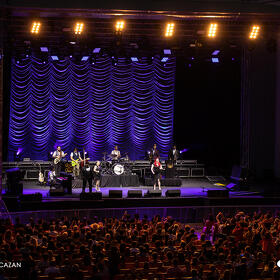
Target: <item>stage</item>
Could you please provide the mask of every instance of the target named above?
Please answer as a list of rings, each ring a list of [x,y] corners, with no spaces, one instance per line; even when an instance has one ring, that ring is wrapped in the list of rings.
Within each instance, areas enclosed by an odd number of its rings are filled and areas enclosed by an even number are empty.
[[[197,179],[183,179],[181,187],[170,187],[162,186],[161,196],[155,197],[148,196],[148,192],[152,190],[152,187],[141,185],[138,187],[131,187],[111,188],[107,187],[101,188],[102,198],[93,200],[80,200],[80,194],[82,191],[80,179],[73,182],[72,194],[67,194],[54,196],[50,196],[49,191],[49,187],[41,186],[35,182],[23,181],[23,194],[25,198],[36,193],[42,193],[42,201],[28,201],[30,200],[21,201],[19,197],[4,195],[2,196],[9,210],[13,212],[18,211],[30,211],[54,209],[80,209],[115,208],[138,207],[169,207],[200,206],[231,205],[235,207],[242,205],[277,205],[279,201],[278,197],[274,195],[266,197],[264,194],[264,186],[259,184],[252,185],[249,190],[229,191],[227,196],[225,187],[215,185],[205,178]],[[114,198],[109,196],[109,190],[117,190],[122,191],[121,198]],[[141,190],[141,198],[132,197],[128,197],[128,192],[136,190]],[[167,192],[171,190],[179,190],[181,195],[174,197],[168,197]],[[214,191],[214,196],[210,193]],[[97,192],[94,189],[93,193]],[[87,187],[86,192],[89,191]]]

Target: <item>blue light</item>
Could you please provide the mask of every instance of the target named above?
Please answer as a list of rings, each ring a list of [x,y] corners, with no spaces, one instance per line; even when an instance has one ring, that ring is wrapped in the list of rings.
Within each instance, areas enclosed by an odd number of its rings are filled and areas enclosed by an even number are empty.
[[[89,58],[89,56],[83,56],[81,59],[81,61],[87,61]]]
[[[48,48],[46,47],[40,47],[42,53],[43,52],[48,52]]]
[[[55,61],[59,60],[58,56],[54,56],[56,55],[52,56],[51,57],[53,61]]]
[[[212,62],[215,63],[219,63],[219,58],[215,57],[212,57]]]
[[[138,62],[138,58],[136,57],[131,57],[131,61],[134,62]]]
[[[93,53],[96,54],[100,52],[101,48],[94,48]]]
[[[169,49],[164,49],[163,51],[164,55],[171,55],[171,50]]]
[[[212,55],[215,56],[217,56],[219,54],[220,50],[216,50],[214,51],[213,51]]]
[[[161,60],[161,62],[167,62],[168,61],[168,57],[163,57]]]

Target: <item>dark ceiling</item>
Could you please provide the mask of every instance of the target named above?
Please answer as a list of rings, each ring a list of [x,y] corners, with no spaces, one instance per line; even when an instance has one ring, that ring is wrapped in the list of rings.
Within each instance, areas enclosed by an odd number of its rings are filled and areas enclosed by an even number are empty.
[[[277,6],[272,10],[268,9],[264,12],[256,12],[260,6],[265,7],[267,6],[256,2],[254,12],[236,12],[237,6],[230,12],[218,12],[220,4],[225,5],[224,1],[216,1],[217,8],[213,10],[205,5],[201,9],[197,8],[197,12],[186,11],[185,5],[186,1],[182,1],[181,9],[178,8],[181,1],[151,1],[150,6],[143,0],[138,10],[131,10],[138,5],[131,1],[125,6],[126,1],[118,2],[118,7],[127,7],[127,10],[117,9],[104,9],[109,5],[107,1],[95,3],[95,7],[103,6],[103,9],[47,8],[35,8],[42,3],[42,7],[52,5],[52,1],[30,1],[24,1],[24,7],[16,7],[21,1],[3,1],[5,7],[1,9],[1,39],[4,49],[16,55],[29,51],[40,54],[40,46],[47,46],[51,52],[63,55],[69,55],[69,53],[90,54],[95,46],[118,55],[136,55],[148,56],[158,52],[163,48],[170,48],[178,52],[186,52],[193,51],[190,46],[200,46],[200,50],[219,47],[220,48],[226,47],[239,48],[244,45],[251,45],[248,39],[248,33],[252,24],[261,24],[261,35],[259,40],[272,40],[279,29],[280,17],[276,11],[280,10]],[[219,23],[217,39],[211,40],[207,39],[207,28],[212,21]],[[167,40],[163,35],[166,21],[175,21],[175,35]],[[114,22],[119,18],[124,19],[126,23],[125,30],[121,36],[116,36],[114,29]],[[85,24],[85,30],[81,36],[74,36],[73,28],[76,20],[82,20]],[[39,20],[42,24],[40,34],[34,36],[30,32],[32,20]],[[190,1],[189,3],[201,6],[201,1]],[[226,4],[243,4],[239,1],[231,1]],[[59,7],[63,2],[58,0],[54,6]],[[67,7],[72,7],[72,0],[67,1]],[[167,10],[169,4],[174,3],[173,9]],[[83,1],[79,3],[84,7],[90,7]],[[213,6],[213,1],[204,1],[203,2]],[[243,5],[252,7],[252,3],[247,2]],[[111,7],[116,7],[115,2],[111,2]],[[69,43],[75,41],[75,46]],[[209,12],[198,11],[205,9]],[[34,8],[25,7],[29,5]],[[152,10],[147,10],[148,6]]]

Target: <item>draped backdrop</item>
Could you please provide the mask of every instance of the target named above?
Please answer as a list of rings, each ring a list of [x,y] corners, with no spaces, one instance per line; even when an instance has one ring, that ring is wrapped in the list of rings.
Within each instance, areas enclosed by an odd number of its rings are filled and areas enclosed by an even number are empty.
[[[43,62],[33,57],[22,60],[19,64],[13,60],[11,70],[11,88],[8,160],[13,161],[15,152],[22,151],[22,157],[47,160],[49,152],[55,149],[57,145],[61,145],[63,150],[69,154],[76,145],[81,151],[84,146],[93,160],[101,159],[104,151],[110,153],[116,143],[122,154],[127,153],[131,159],[143,159],[146,151],[156,142],[162,157],[166,157],[172,143],[173,133],[173,116],[175,65],[175,58],[170,58],[164,66],[161,62],[159,57],[155,57],[151,63],[129,62],[124,58],[119,59],[117,65],[113,65],[110,56],[103,56],[97,58],[93,65],[90,61],[76,63],[69,59],[57,62]]]

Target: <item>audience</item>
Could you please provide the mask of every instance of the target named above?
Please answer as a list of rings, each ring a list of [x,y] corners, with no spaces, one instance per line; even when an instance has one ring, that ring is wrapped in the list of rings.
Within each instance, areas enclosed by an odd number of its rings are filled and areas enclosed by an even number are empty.
[[[203,279],[214,280],[269,279],[280,279],[280,271],[276,264],[280,256],[280,215],[273,217],[271,213],[256,213],[250,216],[243,212],[239,212],[231,218],[220,213],[214,218],[212,214],[206,218],[202,232],[197,232],[188,225],[183,224],[169,217],[163,218],[156,216],[150,220],[146,216],[141,220],[137,214],[133,217],[125,213],[121,219],[107,218],[101,221],[96,218],[92,220],[76,218],[72,219],[64,218],[48,221],[42,220],[34,221],[31,217],[28,224],[22,225],[18,218],[14,225],[8,220],[0,220],[0,256],[1,262],[22,262],[22,268],[1,269],[1,279],[9,278],[25,280],[39,279],[45,275],[49,279],[71,279],[75,280],[92,279],[153,279],[189,279],[198,280]]]

